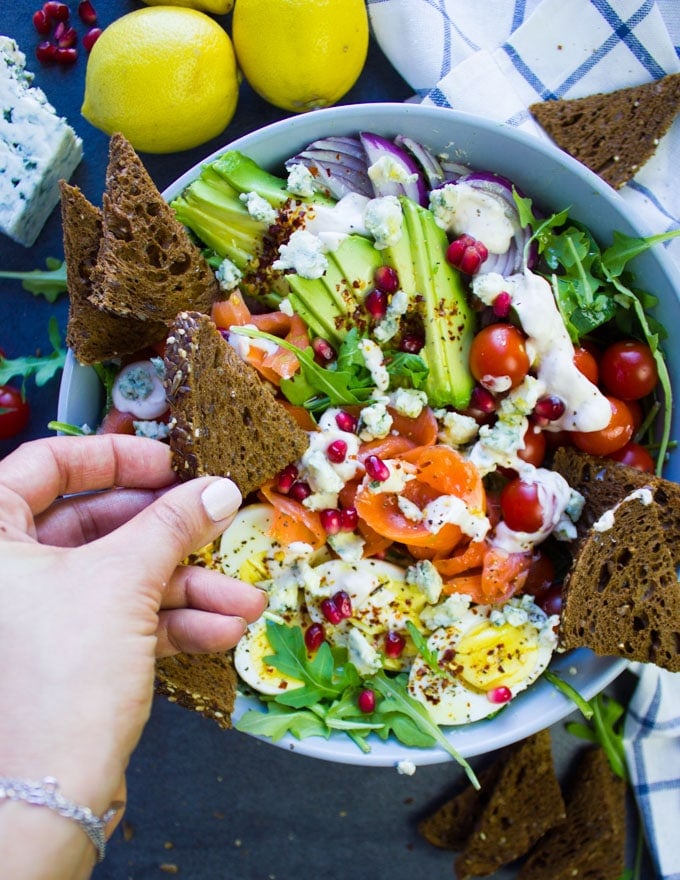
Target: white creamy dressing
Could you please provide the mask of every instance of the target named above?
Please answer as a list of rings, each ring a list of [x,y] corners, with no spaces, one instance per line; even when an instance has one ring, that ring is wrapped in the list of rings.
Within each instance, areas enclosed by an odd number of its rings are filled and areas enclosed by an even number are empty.
[[[651,489],[647,488],[643,488],[634,491],[623,499],[612,508],[604,512],[592,526],[594,532],[604,532],[609,530],[614,526],[617,509],[623,504],[630,501],[637,500],[644,505],[650,505],[653,501],[653,495]]]
[[[506,277],[493,273],[475,276],[472,283],[473,292],[486,304],[491,304],[501,291],[510,293],[512,305],[527,336],[526,347],[532,366],[536,368],[538,379],[544,384],[546,392],[558,396],[565,404],[565,414],[550,423],[548,430],[596,431],[605,428],[611,418],[611,408],[605,396],[574,365],[574,347],[558,310],[548,281],[527,269],[523,273]]]
[[[515,234],[518,230],[514,216],[509,207],[499,198],[463,182],[453,184],[448,184],[430,192],[430,208],[438,225],[455,237],[466,234],[484,243],[489,252],[496,254],[506,253]]]

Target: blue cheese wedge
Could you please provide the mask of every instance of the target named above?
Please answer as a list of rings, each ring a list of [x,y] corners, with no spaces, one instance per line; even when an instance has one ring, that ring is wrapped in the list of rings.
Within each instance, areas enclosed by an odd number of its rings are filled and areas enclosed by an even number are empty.
[[[32,86],[33,74],[25,69],[26,58],[13,39],[0,35],[0,230],[15,241],[28,247],[33,244],[59,199],[58,180],[68,180],[83,157],[82,142],[63,117],[59,117],[40,88]]]

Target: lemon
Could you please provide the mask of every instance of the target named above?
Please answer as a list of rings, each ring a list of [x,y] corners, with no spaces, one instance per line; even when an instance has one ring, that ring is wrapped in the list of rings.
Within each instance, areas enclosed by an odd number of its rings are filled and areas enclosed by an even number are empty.
[[[136,10],[121,17],[106,28],[96,42],[88,58],[82,114],[93,125],[109,134],[121,131],[136,150],[158,153],[180,151],[194,147],[218,135],[232,119],[238,101],[239,77],[232,42],[223,28],[210,17],[196,10],[169,6],[156,6]]]
[[[369,33],[368,18],[364,0],[236,0],[233,13],[232,36],[239,65],[244,77],[258,94],[273,105],[295,113],[328,106],[337,102],[356,82],[365,64]]]
[[[149,6],[167,5],[187,7],[215,15],[221,15],[229,13],[233,7],[233,0],[142,0]]]

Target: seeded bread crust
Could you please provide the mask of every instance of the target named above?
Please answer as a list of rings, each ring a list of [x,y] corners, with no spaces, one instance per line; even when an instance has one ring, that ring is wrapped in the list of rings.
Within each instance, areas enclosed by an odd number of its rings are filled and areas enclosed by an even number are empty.
[[[234,668],[232,651],[226,653],[193,655],[180,654],[157,661],[155,690],[157,694],[168,697],[170,701],[213,720],[224,729],[229,729],[232,725],[231,719],[237,691],[237,675]]]
[[[518,874],[518,880],[572,880],[576,877],[591,880],[613,880],[622,876],[625,869],[625,829],[626,825],[625,802],[626,784],[612,772],[607,758],[601,748],[589,748],[584,750],[572,774],[566,794],[566,821],[548,832],[533,849]]]
[[[97,262],[91,273],[92,286],[91,301],[100,308],[117,315],[170,325],[179,311],[186,309],[208,313],[219,294],[219,288],[213,271],[159,192],[135,151],[122,134],[115,134],[110,138],[108,163],[103,200],[103,234]]]
[[[173,452],[173,466],[182,480],[204,475],[218,475],[232,478],[244,497],[265,484],[286,466],[300,457],[309,445],[308,436],[266,388],[256,371],[242,360],[208,317],[197,312],[183,312],[178,315],[167,339],[165,354],[166,392],[170,408],[170,445]]]
[[[92,271],[96,263],[102,235],[102,217],[100,209],[90,203],[78,188],[61,179],[60,189],[63,236],[69,303],[66,343],[81,364],[93,364],[137,352],[164,338],[167,330],[165,324],[114,315],[100,309],[90,301]]]
[[[620,188],[633,177],[654,153],[660,140],[670,127],[680,109],[680,73],[665,76],[653,82],[608,93],[600,93],[582,98],[551,100],[530,105],[529,111],[557,145],[587,166],[615,188]]]

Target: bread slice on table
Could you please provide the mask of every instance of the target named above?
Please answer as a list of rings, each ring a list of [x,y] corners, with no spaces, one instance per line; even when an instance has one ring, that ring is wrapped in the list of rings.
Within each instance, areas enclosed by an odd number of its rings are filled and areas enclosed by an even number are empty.
[[[662,524],[659,507],[654,502],[651,490],[643,488],[633,492],[603,515],[582,543],[565,580],[562,595],[563,603],[560,627],[560,643],[567,649],[584,646],[603,656],[621,656],[631,660],[654,664],[674,672],[680,671],[680,586],[676,569]]]
[[[607,93],[600,93],[576,99],[551,100],[530,105],[529,111],[557,145],[587,166],[615,188],[620,188],[635,175],[654,153],[660,140],[670,127],[680,109],[680,73],[674,73],[652,82]]]
[[[173,465],[181,480],[203,475],[217,475],[231,478],[245,497],[274,477],[286,466],[298,459],[307,448],[310,439],[267,388],[255,370],[241,359],[234,349],[224,338],[210,318],[197,312],[184,311],[179,314],[169,333],[165,351],[166,389],[170,410],[170,445],[173,452]]]
[[[114,134],[110,140],[103,204],[103,232],[97,263],[92,272],[92,286],[91,301],[99,307],[117,315],[170,325],[179,311],[186,309],[208,313],[220,292],[214,273],[184,227],[177,219],[172,209],[164,200],[135,151],[122,134]]]
[[[623,875],[625,866],[626,804],[626,784],[613,773],[603,750],[598,747],[583,750],[577,765],[571,773],[566,793],[566,821],[547,832],[532,850],[519,872],[517,880],[572,880],[576,877],[591,880],[615,880]]]
[[[123,317],[103,311],[90,301],[92,271],[96,263],[102,235],[102,217],[100,209],[90,203],[79,188],[61,180],[60,187],[63,238],[69,302],[66,343],[81,364],[93,364],[139,351],[164,338],[167,331],[166,325],[155,321],[140,321],[131,317]]]

